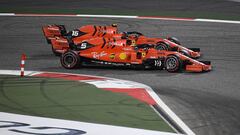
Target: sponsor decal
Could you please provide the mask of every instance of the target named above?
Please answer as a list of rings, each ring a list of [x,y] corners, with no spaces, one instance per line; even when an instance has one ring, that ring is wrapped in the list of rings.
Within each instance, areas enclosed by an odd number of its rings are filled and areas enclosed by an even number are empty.
[[[121,60],[125,60],[127,57],[126,53],[121,53],[120,52],[119,57]]]
[[[115,57],[115,54],[113,53],[111,54],[110,54],[109,58],[112,59],[116,58]]]
[[[108,45],[111,46],[123,46],[123,42],[119,41],[118,42],[114,41],[113,42],[109,42]]]
[[[156,59],[158,57],[154,56],[150,56],[151,59]]]
[[[126,47],[121,50],[128,51],[133,50],[131,49],[133,48]]]
[[[97,52],[92,52],[93,58],[97,59],[101,59],[100,58],[107,55],[107,53],[103,51],[99,53]]]
[[[142,52],[142,57],[145,57],[146,56],[146,52]]]

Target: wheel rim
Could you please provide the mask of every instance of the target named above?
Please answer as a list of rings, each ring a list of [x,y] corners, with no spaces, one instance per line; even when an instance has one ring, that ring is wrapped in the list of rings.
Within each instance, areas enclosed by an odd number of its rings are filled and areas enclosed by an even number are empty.
[[[66,56],[65,54],[64,60],[63,60],[65,65],[70,68],[71,67],[75,65],[76,61],[76,60],[71,54],[67,54]]]
[[[169,70],[174,70],[178,67],[178,63],[177,59],[173,58],[168,58],[166,61],[166,68]]]

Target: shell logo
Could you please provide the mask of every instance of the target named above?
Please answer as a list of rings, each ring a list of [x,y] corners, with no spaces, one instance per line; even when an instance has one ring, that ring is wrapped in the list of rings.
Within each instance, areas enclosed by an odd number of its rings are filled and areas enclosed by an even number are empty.
[[[121,53],[120,52],[119,57],[121,60],[125,60],[127,57],[126,53]]]

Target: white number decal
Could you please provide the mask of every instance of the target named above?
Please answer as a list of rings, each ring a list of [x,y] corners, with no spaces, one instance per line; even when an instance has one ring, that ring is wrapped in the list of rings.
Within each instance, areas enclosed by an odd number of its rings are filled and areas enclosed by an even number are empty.
[[[72,36],[78,36],[79,32],[80,31],[72,31]]]
[[[155,66],[156,66],[160,67],[162,64],[161,60],[155,60]]]
[[[87,47],[87,43],[82,43],[80,48],[82,49],[86,49]]]

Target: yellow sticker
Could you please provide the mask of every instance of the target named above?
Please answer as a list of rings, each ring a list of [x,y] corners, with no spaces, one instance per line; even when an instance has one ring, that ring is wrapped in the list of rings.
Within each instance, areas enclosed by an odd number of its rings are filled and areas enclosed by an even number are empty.
[[[146,52],[143,52],[142,55],[142,57],[145,57],[146,56]]]
[[[109,58],[112,59],[116,58],[115,57],[115,54],[113,53],[111,54],[110,54]]]
[[[119,57],[121,60],[125,60],[127,56],[126,53],[120,53]]]

